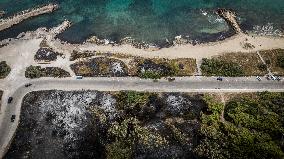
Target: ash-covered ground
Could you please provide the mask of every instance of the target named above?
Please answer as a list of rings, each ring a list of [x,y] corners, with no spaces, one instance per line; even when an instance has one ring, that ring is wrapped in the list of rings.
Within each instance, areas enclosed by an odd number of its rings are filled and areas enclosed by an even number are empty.
[[[192,150],[195,148],[198,143],[197,133],[200,128],[200,112],[207,106],[200,95],[196,94],[192,95],[181,93],[158,93],[116,92],[80,91],[67,92],[61,91],[39,91],[27,94],[23,101],[19,127],[18,128],[15,137],[9,150],[5,157],[6,159],[25,158],[46,158],[50,159],[81,158],[111,158],[123,155],[132,158],[181,158],[194,157]],[[117,149],[122,149],[125,154],[121,154]]]

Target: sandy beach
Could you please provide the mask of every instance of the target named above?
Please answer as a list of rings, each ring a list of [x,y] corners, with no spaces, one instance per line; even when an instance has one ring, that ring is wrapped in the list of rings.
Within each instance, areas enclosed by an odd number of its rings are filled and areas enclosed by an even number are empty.
[[[93,51],[107,53],[120,54],[133,56],[137,56],[149,58],[167,58],[171,59],[180,58],[194,58],[199,59],[206,58],[227,53],[234,53],[243,52],[247,53],[271,49],[284,48],[284,38],[278,37],[270,37],[242,34],[242,33],[226,39],[222,41],[212,42],[204,44],[199,44],[195,45],[189,44],[173,46],[169,48],[164,48],[154,51],[150,51],[142,49],[138,49],[130,45],[122,45],[118,46],[106,45],[96,45],[91,43],[79,44],[70,44],[63,42],[58,39],[48,41],[48,45],[55,50],[68,55],[74,50],[82,52],[87,51]],[[254,48],[248,49],[244,48],[244,43],[249,43],[254,46]]]

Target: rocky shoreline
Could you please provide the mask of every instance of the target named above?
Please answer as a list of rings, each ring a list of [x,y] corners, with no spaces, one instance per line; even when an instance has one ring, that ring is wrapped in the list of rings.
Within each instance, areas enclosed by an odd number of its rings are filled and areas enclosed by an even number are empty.
[[[145,42],[144,41],[140,42],[135,39],[131,37],[127,37],[123,38],[117,42],[112,41],[108,39],[100,39],[96,36],[92,36],[85,41],[84,43],[90,43],[98,45],[110,45],[114,46],[125,45],[130,45],[134,47],[135,48],[142,49],[150,51],[154,51],[158,50],[162,48],[166,48],[170,47],[175,46],[190,44],[194,45],[203,43],[197,40],[190,39],[187,37],[180,35],[179,35],[175,37],[173,41],[166,39],[162,46],[156,45],[158,44],[153,44]],[[215,13],[225,20],[228,24],[234,31],[234,34],[230,35],[228,35],[229,37],[234,35],[237,34],[244,33],[242,32],[241,28],[236,19],[237,18],[236,13],[230,10],[224,9],[217,9]],[[217,39],[220,40],[224,40],[222,39]]]
[[[5,11],[0,11],[0,17],[1,17],[5,15]]]
[[[37,16],[42,14],[49,13],[50,13],[56,10],[59,6],[56,4],[47,4],[49,5],[40,6],[35,8],[29,9],[26,10],[16,14],[15,15],[4,19],[0,19],[0,31],[7,29],[29,18]]]

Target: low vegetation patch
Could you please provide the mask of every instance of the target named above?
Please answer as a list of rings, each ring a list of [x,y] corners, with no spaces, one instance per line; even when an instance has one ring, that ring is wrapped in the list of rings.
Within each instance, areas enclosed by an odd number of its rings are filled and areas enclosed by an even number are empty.
[[[25,73],[25,77],[28,78],[35,79],[33,78],[48,77],[54,77],[59,78],[70,77],[70,73],[60,68],[56,67],[51,67],[41,68],[41,66],[30,66],[26,69]]]
[[[244,74],[244,72],[242,68],[236,63],[231,63],[226,61],[214,59],[204,59],[203,58],[201,67],[203,75],[208,76],[231,76],[229,77],[243,76]]]
[[[56,61],[57,57],[57,56],[61,56],[63,55],[56,52],[55,53],[52,49],[48,48],[40,48],[36,53],[34,57],[35,61],[46,61],[44,62]]]
[[[126,65],[121,61],[116,59],[103,57],[100,57],[96,58],[90,59],[83,61],[77,62],[75,63],[70,66],[73,71],[74,71],[76,75],[79,75],[87,77],[96,77],[100,76],[105,77],[109,76],[113,77],[120,77],[127,76],[128,74],[128,69]]]
[[[276,50],[271,50],[261,51],[260,53],[268,66],[274,74],[279,75],[284,75],[284,49],[274,49]]]
[[[267,72],[267,66],[262,63],[262,62],[256,53],[231,53],[229,54],[225,54],[221,56],[214,57],[211,59],[203,59],[201,67],[203,75],[208,76],[228,76],[232,77],[241,76],[250,76],[265,75]]]
[[[6,61],[1,61],[0,64],[0,79],[6,78],[7,77],[11,70],[10,66],[8,65],[7,65]]]
[[[73,51],[71,54],[70,61],[74,61],[78,59],[82,59],[91,57],[95,55],[95,53],[91,52],[83,52]]]
[[[157,79],[164,77],[177,76],[189,76],[194,74],[196,70],[196,61],[197,60],[188,58],[189,59],[172,59],[174,60],[166,59],[152,59],[136,58],[131,61],[129,65],[131,66],[130,73],[129,71],[130,76],[138,76],[142,78],[146,78]]]
[[[200,133],[203,138],[195,150],[197,155],[203,158],[257,158],[261,159],[272,158],[283,158],[284,156],[283,150],[284,146],[284,140],[283,136],[284,128],[283,122],[284,118],[284,93],[260,93],[254,98],[250,98],[239,96],[229,101],[225,106],[212,98],[208,97],[206,100],[208,104],[208,113],[203,113],[201,120],[202,124]],[[224,122],[220,119],[224,110]]]

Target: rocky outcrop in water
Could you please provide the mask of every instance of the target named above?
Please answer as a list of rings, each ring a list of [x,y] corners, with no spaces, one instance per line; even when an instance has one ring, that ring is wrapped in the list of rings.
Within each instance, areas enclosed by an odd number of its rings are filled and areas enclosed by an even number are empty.
[[[242,33],[242,31],[236,19],[236,13],[230,10],[225,9],[221,8],[217,10],[217,14],[221,17],[225,19],[228,24],[232,27],[233,27],[233,28],[237,34]]]
[[[5,13],[5,11],[0,11],[0,17],[2,17]]]
[[[37,16],[42,14],[49,13],[53,12],[54,10],[58,9],[58,5],[56,4],[49,4],[47,5],[46,5],[38,7],[31,9],[26,10],[5,19],[0,20],[0,31],[4,30],[13,26],[29,18]]]

